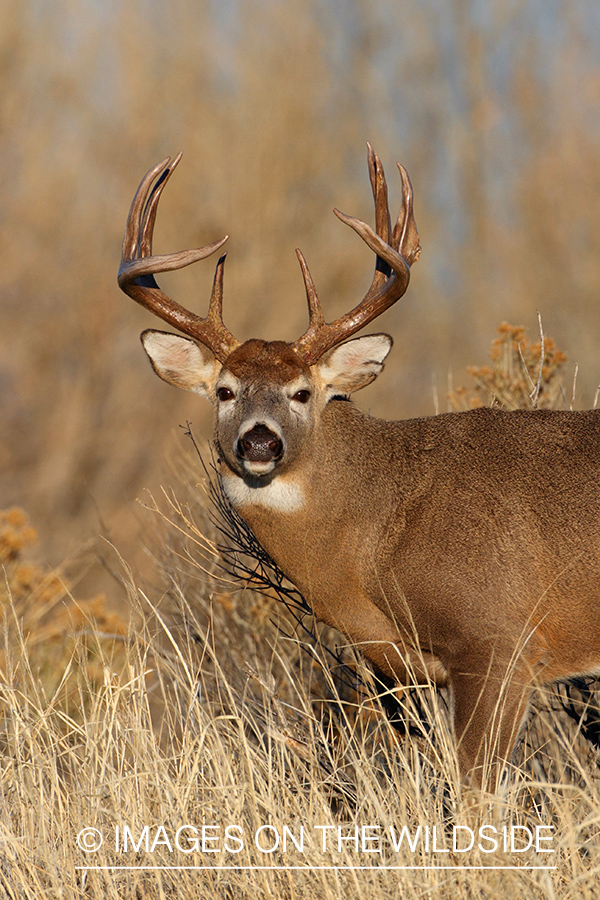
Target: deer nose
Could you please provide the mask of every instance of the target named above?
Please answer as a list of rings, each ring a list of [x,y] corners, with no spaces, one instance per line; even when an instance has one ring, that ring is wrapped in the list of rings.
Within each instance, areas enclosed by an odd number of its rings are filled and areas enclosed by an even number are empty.
[[[240,458],[253,462],[269,462],[279,459],[283,453],[283,444],[281,438],[264,424],[257,424],[247,432],[237,441],[237,453]]]

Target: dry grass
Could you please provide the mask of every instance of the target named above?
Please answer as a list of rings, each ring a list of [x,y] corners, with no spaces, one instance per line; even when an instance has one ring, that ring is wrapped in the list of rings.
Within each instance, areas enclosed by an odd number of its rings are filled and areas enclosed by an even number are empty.
[[[1,744],[0,815],[2,834],[0,881],[7,897],[50,898],[275,897],[415,897],[594,897],[600,861],[600,774],[598,760],[566,714],[551,710],[555,698],[538,696],[536,713],[503,796],[490,803],[461,792],[444,698],[426,690],[422,700],[431,733],[402,738],[390,725],[373,695],[377,689],[367,668],[344,652],[374,690],[370,695],[349,691],[323,661],[322,641],[332,646],[336,635],[325,629],[316,644],[282,636],[294,628],[282,605],[231,580],[221,572],[205,495],[194,486],[181,485],[155,502],[149,497],[143,518],[157,550],[142,584],[112,550],[112,563],[133,614],[127,631],[114,619],[111,635],[84,604],[75,604],[63,583],[61,641],[35,639],[42,612],[39,572],[22,588],[30,532],[20,513],[11,510],[4,518],[3,546],[11,548],[4,604],[4,653],[0,675]],[[502,829],[518,825],[551,837],[552,854],[503,852]],[[495,852],[461,851],[470,828],[476,833],[483,824],[497,829],[501,841]],[[93,826],[105,839],[99,851],[86,853],[77,844],[78,833]],[[413,852],[405,840],[398,852],[393,848],[403,826],[422,837]],[[438,852],[424,849],[424,833],[435,826]],[[175,463],[195,481],[193,456]],[[422,727],[410,702],[404,709],[414,730]],[[265,853],[286,830],[287,845]],[[187,841],[200,836],[205,825],[205,849]],[[453,827],[457,825],[458,849],[452,850]],[[328,826],[325,850],[322,826]]]

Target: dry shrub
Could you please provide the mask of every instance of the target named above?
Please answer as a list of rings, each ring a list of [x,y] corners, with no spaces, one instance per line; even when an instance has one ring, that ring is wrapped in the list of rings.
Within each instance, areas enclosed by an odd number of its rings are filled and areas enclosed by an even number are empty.
[[[492,342],[489,353],[491,365],[469,366],[466,372],[476,383],[472,390],[462,387],[448,393],[453,410],[461,410],[486,406],[498,406],[508,410],[539,408],[554,408],[560,403],[563,407],[566,402],[561,378],[567,359],[566,354],[559,350],[553,338],[542,334],[539,341],[533,342],[526,333],[525,328],[504,322],[497,328],[498,336]]]
[[[59,570],[46,568],[28,560],[28,551],[38,538],[36,530],[30,525],[26,514],[22,509],[15,507],[0,511],[0,560],[4,577],[0,587],[0,607],[3,621],[4,639],[0,654],[0,669],[5,680],[15,686],[14,675],[20,669],[19,658],[24,654],[28,664],[36,674],[46,695],[52,695],[60,684],[60,701],[65,704],[79,689],[79,679],[83,677],[91,689],[104,678],[96,644],[99,640],[103,643],[105,652],[111,654],[117,667],[123,658],[123,642],[129,628],[129,615],[109,610],[103,593],[82,601],[75,600],[68,582]],[[72,665],[72,676],[65,680],[64,673]]]

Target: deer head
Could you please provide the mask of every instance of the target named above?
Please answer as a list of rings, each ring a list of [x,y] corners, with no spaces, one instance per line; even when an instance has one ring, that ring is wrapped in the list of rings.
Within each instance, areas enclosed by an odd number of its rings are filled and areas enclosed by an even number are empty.
[[[392,229],[385,176],[380,160],[368,144],[368,165],[375,206],[376,231],[361,221],[335,210],[337,217],[355,230],[376,254],[375,274],[367,294],[351,311],[327,324],[315,287],[303,254],[297,250],[306,290],[310,322],[304,334],[294,342],[237,341],[222,322],[224,255],[218,261],[207,316],[203,319],[179,305],[162,292],[153,277],[158,273],[178,269],[209,256],[223,246],[228,236],[202,248],[163,256],[152,256],[153,231],[160,195],[182,156],[164,160],[148,172],[140,184],[129,213],[118,280],[120,286],[131,298],[189,337],[149,329],[142,334],[142,343],[158,376],[171,384],[206,397],[216,410],[216,436],[222,455],[233,472],[251,479],[269,479],[290,469],[303,454],[325,406],[333,396],[347,396],[370,383],[380,372],[393,340],[384,333],[345,341],[385,311],[405,293],[410,279],[410,267],[421,253],[413,212],[411,183],[405,170],[399,165],[402,187],[402,203],[398,219]]]

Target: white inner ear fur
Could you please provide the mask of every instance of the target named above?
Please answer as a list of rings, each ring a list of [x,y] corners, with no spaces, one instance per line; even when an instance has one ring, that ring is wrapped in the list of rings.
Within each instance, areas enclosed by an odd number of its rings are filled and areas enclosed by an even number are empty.
[[[153,330],[147,330],[141,335],[142,343],[156,373],[165,381],[177,387],[200,394],[213,401],[215,385],[222,367],[208,348],[197,344],[190,339],[169,333]]]
[[[385,334],[377,334],[353,339],[332,349],[315,365],[322,381],[324,390],[329,397],[337,393],[348,394],[363,388],[375,379],[383,369],[383,364],[392,346],[392,338]]]

